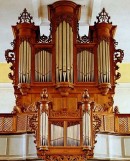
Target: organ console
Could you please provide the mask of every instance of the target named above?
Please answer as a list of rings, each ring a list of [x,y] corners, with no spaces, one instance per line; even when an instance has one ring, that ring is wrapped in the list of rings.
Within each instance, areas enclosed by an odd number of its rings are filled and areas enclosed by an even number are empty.
[[[57,161],[84,161],[93,156],[94,145],[96,141],[96,134],[99,130],[101,124],[101,120],[97,113],[101,111],[105,113],[106,115],[113,112],[113,96],[115,92],[115,87],[116,81],[120,76],[118,69],[118,63],[122,62],[124,54],[121,49],[116,49],[117,44],[114,38],[116,27],[110,21],[110,17],[104,8],[97,17],[97,21],[93,26],[89,26],[89,31],[88,36],[79,36],[79,23],[81,6],[71,1],[66,1],[58,1],[48,6],[48,16],[50,23],[50,36],[40,35],[40,28],[34,24],[31,16],[25,8],[20,16],[16,25],[12,27],[14,35],[14,40],[12,44],[13,49],[6,50],[5,55],[7,62],[12,64],[11,67],[12,72],[9,74],[9,78],[13,81],[14,91],[16,98],[16,105],[22,113],[35,112],[30,120],[30,126],[35,133],[35,140],[38,156],[43,159],[48,161],[52,160]]]

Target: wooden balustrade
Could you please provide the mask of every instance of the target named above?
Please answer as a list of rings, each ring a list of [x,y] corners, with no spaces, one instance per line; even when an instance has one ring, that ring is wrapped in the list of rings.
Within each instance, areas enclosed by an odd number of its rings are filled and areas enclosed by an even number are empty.
[[[22,113],[20,114],[0,114],[0,133],[13,133],[28,132],[32,132],[32,131],[29,125],[29,121],[32,116],[35,113]],[[97,114],[101,120],[101,123],[100,132],[108,132],[115,133],[130,134],[130,114],[121,114],[109,113],[111,114],[105,113],[97,113]]]
[[[32,116],[35,113],[23,113],[21,114],[0,114],[0,133],[4,134],[7,133],[5,134],[9,133],[13,133],[28,132],[32,132],[30,127],[29,125],[29,121]]]

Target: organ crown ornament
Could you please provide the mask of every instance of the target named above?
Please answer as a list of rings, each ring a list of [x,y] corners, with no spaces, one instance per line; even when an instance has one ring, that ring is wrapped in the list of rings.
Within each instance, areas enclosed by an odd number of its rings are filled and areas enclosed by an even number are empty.
[[[120,75],[117,70],[119,69],[117,63],[121,63],[124,55],[123,51],[120,49],[115,49],[117,44],[114,39],[114,36],[116,27],[110,23],[110,17],[104,8],[97,18],[97,22],[93,26],[89,26],[89,32],[82,36],[79,35],[79,23],[81,6],[71,1],[61,0],[47,6],[50,24],[50,36],[40,35],[39,26],[36,26],[32,21],[32,17],[25,8],[19,18],[19,22],[14,26],[12,26],[14,36],[14,40],[12,44],[13,49],[6,50],[5,56],[8,63],[12,63],[11,70],[9,77],[13,82],[16,99],[16,106],[19,111],[24,113],[28,112],[34,112],[34,114],[30,120],[30,126],[35,134],[35,140],[38,157],[48,161],[52,160],[57,161],[83,161],[93,157],[94,151],[94,145],[96,141],[96,133],[100,131],[101,120],[98,116],[98,112],[113,113],[113,102],[110,102],[110,97],[112,99],[115,92],[115,84]]]

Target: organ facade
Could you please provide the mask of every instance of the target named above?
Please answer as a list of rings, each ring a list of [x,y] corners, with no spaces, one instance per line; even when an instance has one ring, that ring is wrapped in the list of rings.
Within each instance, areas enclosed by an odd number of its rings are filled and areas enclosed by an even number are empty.
[[[114,38],[116,27],[110,21],[110,17],[104,8],[97,17],[97,20],[93,26],[89,26],[88,36],[79,36],[79,28],[80,12],[81,6],[71,1],[58,1],[48,6],[48,18],[50,22],[50,36],[40,35],[40,27],[35,25],[31,16],[25,8],[20,16],[16,25],[12,27],[14,36],[14,40],[12,43],[13,49],[6,50],[5,54],[7,62],[11,64],[12,73],[9,73],[9,77],[13,82],[14,92],[16,99],[16,105],[14,108],[13,113],[17,114],[20,113],[31,114],[28,124],[35,134],[35,139],[38,157],[49,161],[51,160],[58,161],[81,161],[93,157],[93,151],[96,140],[96,133],[99,131],[102,121],[98,114],[102,112],[106,115],[114,113],[113,101],[113,97],[115,93],[115,87],[116,81],[120,76],[118,64],[122,62],[124,54],[121,49],[116,49],[117,43]]]

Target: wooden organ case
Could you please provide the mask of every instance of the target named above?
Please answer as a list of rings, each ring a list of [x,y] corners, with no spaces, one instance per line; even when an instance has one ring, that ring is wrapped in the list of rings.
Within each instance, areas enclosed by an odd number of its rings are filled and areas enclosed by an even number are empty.
[[[39,26],[37,26],[32,22],[32,18],[25,8],[19,18],[19,22],[14,26],[12,26],[14,37],[14,41],[12,42],[13,50],[6,50],[5,54],[7,62],[12,64],[10,68],[13,72],[9,73],[9,78],[13,81],[14,89],[14,93],[16,97],[16,105],[13,111],[15,113],[29,113],[34,112],[34,116],[30,118],[30,125],[35,132],[37,153],[39,157],[45,160],[64,161],[84,161],[93,156],[96,132],[97,133],[101,124],[101,120],[98,116],[98,112],[113,113],[113,98],[116,81],[120,76],[117,63],[122,61],[124,55],[122,50],[116,48],[117,44],[113,37],[117,26],[113,26],[111,22],[109,22],[110,18],[104,8],[97,18],[97,22],[92,26],[89,27],[89,32],[88,36],[80,36],[79,33],[80,5],[70,1],[58,1],[48,6],[48,12],[50,23],[50,36],[42,35],[41,37]]]

